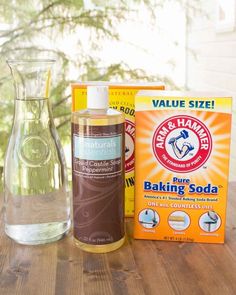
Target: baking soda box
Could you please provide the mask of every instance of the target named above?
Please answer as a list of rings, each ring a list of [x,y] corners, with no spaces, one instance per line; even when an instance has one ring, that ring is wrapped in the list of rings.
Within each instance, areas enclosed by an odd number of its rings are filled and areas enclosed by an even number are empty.
[[[125,138],[125,205],[125,216],[133,216],[134,212],[134,136],[135,132],[134,117],[135,113],[134,106],[134,98],[138,91],[142,89],[157,89],[164,90],[164,84],[156,82],[152,83],[136,84],[117,83],[105,82],[87,82],[83,83],[78,83],[72,84],[72,112],[87,108],[87,85],[105,85],[109,86],[109,101],[110,107],[118,110],[124,113],[126,121],[125,126],[126,131]]]
[[[136,97],[135,103],[136,117],[135,166],[135,215],[134,238],[142,239],[190,242],[217,243],[224,243],[226,211],[230,150],[231,114],[232,98],[224,95],[203,93],[156,91],[140,91]]]

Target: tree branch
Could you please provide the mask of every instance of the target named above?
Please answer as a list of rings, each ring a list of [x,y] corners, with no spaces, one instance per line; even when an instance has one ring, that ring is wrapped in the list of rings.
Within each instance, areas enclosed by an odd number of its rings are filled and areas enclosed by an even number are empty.
[[[67,119],[61,123],[57,126],[55,127],[58,129],[59,129],[71,121],[70,117],[69,119]]]
[[[70,96],[71,95],[67,95],[67,96],[57,102],[52,105],[52,110],[53,110],[66,101],[67,101]]]

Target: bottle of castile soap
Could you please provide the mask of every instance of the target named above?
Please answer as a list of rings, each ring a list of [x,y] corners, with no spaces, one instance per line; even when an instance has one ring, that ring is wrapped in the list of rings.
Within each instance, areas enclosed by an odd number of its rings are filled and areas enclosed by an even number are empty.
[[[108,107],[108,86],[87,86],[87,109],[72,114],[72,164],[73,198],[74,228],[74,237],[76,245],[85,251],[97,253],[103,253],[115,250],[123,244],[125,239],[124,220],[124,152],[125,147],[124,138],[124,114]]]

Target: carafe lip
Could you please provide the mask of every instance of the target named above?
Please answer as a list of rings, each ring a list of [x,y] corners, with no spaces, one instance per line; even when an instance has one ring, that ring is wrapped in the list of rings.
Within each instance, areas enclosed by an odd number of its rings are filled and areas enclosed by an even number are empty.
[[[56,62],[56,59],[8,59],[5,61],[9,64],[15,65],[22,64],[34,64],[32,63],[39,64],[51,64]]]

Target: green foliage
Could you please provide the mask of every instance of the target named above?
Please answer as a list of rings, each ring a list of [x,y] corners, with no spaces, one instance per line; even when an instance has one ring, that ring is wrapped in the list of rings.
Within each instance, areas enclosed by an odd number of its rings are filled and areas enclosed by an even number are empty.
[[[51,94],[51,99],[54,118],[62,141],[65,143],[70,141],[70,83],[79,80],[131,80],[136,81],[161,80],[170,85],[175,85],[168,77],[156,77],[150,76],[141,69],[133,69],[123,62],[114,64],[104,67],[104,61],[99,59],[96,54],[99,50],[104,40],[120,40],[118,29],[120,23],[124,22],[135,14],[137,20],[140,6],[145,6],[148,10],[150,15],[149,19],[154,25],[158,25],[158,7],[171,0],[143,0],[117,1],[113,0],[107,1],[95,0],[91,1],[73,0],[1,0],[0,5],[0,22],[8,27],[0,32],[0,48],[1,58],[0,65],[2,70],[0,74],[0,96],[1,100],[0,117],[0,136],[1,140],[0,151],[0,166],[3,166],[3,158],[12,122],[13,106],[13,89],[9,72],[4,61],[9,58],[17,59],[43,57],[56,58],[57,62],[55,81]],[[58,45],[57,39],[66,41],[70,36],[77,36],[76,48],[77,58],[73,57]],[[199,1],[176,0],[184,6],[188,5],[188,12],[190,16],[199,6]],[[86,51],[80,36],[81,31],[86,32],[88,36]],[[78,69],[78,75],[70,78],[71,69]],[[185,4],[191,1],[191,5]]]

